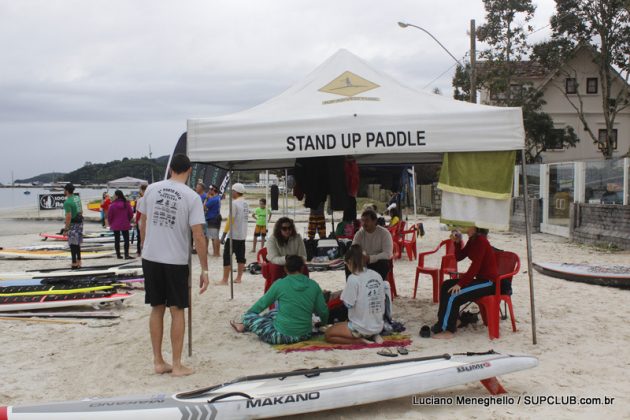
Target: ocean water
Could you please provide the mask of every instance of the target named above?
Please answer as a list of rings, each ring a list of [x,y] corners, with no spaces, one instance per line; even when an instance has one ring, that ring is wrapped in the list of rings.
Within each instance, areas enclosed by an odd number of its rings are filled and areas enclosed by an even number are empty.
[[[0,188],[0,209],[37,209],[39,205],[39,194],[60,194],[64,191],[51,191],[46,188],[27,187],[29,188]],[[74,191],[79,193],[84,206],[89,201],[102,197],[102,193],[107,189],[84,189],[78,188]],[[122,190],[126,194],[132,191]],[[25,191],[29,191],[31,194],[24,194]],[[108,193],[113,194],[113,189]]]

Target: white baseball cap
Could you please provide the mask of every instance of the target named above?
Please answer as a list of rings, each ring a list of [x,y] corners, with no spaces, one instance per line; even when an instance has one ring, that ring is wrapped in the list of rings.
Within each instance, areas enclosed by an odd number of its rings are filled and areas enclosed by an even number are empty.
[[[241,183],[236,183],[232,185],[232,191],[242,194],[246,193],[245,192],[245,188],[243,184]]]

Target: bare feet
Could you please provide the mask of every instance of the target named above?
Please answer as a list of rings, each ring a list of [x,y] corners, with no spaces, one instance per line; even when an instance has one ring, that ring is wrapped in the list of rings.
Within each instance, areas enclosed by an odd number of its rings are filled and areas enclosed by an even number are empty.
[[[384,340],[380,334],[376,334],[378,335],[374,335],[372,338],[373,342],[378,344],[382,344]]]
[[[173,369],[171,365],[165,362],[161,362],[163,363],[154,363],[154,367],[155,373],[160,374],[168,373],[172,371]]]
[[[233,321],[230,321],[230,324],[235,331],[239,333],[243,333],[245,330],[244,324]]]
[[[433,335],[432,338],[437,339],[451,339],[455,336],[454,335],[452,332],[448,331],[444,331]]]
[[[241,283],[242,281],[242,279],[240,278],[238,278],[234,280],[234,283]]]
[[[221,281],[217,282],[214,282],[214,285],[219,286],[227,286],[228,284],[228,282],[226,281]]]
[[[177,377],[181,377],[190,375],[194,373],[194,370],[190,368],[181,365],[178,367],[173,367],[171,374],[172,376]]]

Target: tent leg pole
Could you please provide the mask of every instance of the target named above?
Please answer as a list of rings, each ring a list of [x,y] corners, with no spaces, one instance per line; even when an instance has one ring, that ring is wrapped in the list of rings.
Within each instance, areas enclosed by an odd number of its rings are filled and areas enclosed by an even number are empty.
[[[535,307],[534,288],[534,284],[532,266],[531,230],[528,205],[528,187],[526,167],[526,162],[525,149],[521,150],[523,189],[524,211],[526,235],[527,251],[527,262],[530,292],[530,305],[532,329],[532,341],[534,345],[537,344],[536,329]]]
[[[191,239],[189,243],[188,264],[189,269],[188,280],[188,292],[189,306],[187,309],[187,313],[188,323],[187,327],[188,337],[188,356],[192,358],[193,349],[192,340],[193,342],[192,323],[192,265],[192,259],[193,239],[191,234]]]
[[[414,222],[418,222],[417,211],[417,207],[416,186],[416,180],[415,165],[412,165],[412,185],[413,191],[412,189],[413,196],[413,200],[414,218]]]
[[[233,220],[233,216],[232,203],[233,202],[232,195],[233,175],[231,167],[229,173],[229,219],[228,223],[230,224],[229,229],[229,236],[230,234],[229,243],[229,256],[230,264],[229,268],[230,284],[230,299],[233,300],[234,298],[233,260],[232,255],[233,251],[232,230],[234,226]]]

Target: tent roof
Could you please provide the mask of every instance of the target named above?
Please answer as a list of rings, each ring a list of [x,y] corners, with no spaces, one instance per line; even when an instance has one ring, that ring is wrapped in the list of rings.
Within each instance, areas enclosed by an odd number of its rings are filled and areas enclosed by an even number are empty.
[[[292,167],[296,158],[339,155],[354,155],[360,163],[410,163],[432,161],[440,161],[442,152],[515,150],[524,148],[524,134],[521,108],[493,107],[468,103],[413,89],[370,67],[365,61],[345,50],[340,50],[323,63],[303,80],[272,99],[250,109],[219,117],[188,120],[188,142],[187,153],[191,160],[234,169],[251,169]]]
[[[132,177],[127,176],[121,178],[110,181],[107,183],[108,187],[125,186],[133,186],[133,187],[142,185],[143,184],[148,184],[147,180],[140,179]]]

